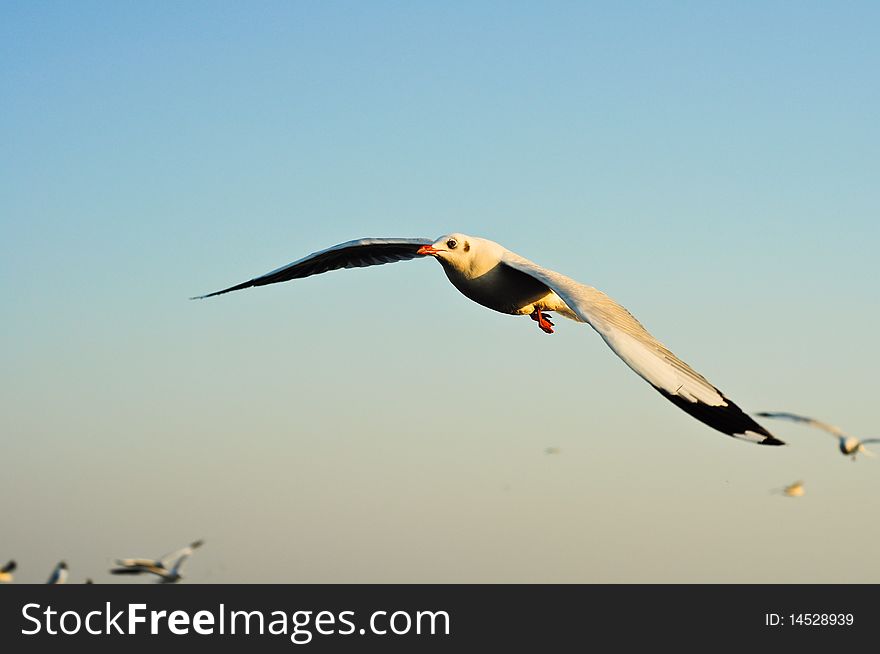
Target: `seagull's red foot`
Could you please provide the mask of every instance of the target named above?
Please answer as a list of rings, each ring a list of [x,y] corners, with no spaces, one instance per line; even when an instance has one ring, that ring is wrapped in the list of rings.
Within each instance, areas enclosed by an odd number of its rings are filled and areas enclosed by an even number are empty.
[[[545,333],[550,334],[554,333],[553,324],[549,319],[548,315],[541,312],[536,309],[529,315],[534,321],[538,322],[538,325]]]

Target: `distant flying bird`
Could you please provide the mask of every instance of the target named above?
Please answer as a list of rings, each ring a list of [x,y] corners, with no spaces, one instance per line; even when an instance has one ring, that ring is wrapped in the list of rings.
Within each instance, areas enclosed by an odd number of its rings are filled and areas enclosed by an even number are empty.
[[[251,280],[194,299],[202,299],[237,290],[292,280],[343,268],[363,267],[431,256],[441,264],[450,282],[465,296],[483,306],[505,314],[530,316],[545,333],[553,333],[553,325],[546,312],[556,312],[569,319],[590,324],[621,359],[666,398],[698,420],[725,434],[764,445],[784,445],[746,414],[720,391],[676,356],[657,340],[623,307],[600,291],[530,261],[489,240],[454,233],[437,239],[367,238],[343,243],[315,253]],[[399,298],[388,297],[386,302],[392,306]]]
[[[785,412],[760,412],[755,415],[777,419],[784,419],[807,424],[832,434],[838,441],[839,449],[843,455],[851,456],[854,462],[857,454],[861,453],[872,457],[876,455],[865,447],[864,443],[880,443],[880,438],[860,439],[848,435],[836,426],[812,418]]]
[[[54,569],[46,583],[51,585],[54,584],[65,584],[68,577],[68,567],[65,561],[60,561]]]
[[[799,497],[804,495],[805,491],[803,481],[799,480],[789,485],[779,488],[775,488],[771,490],[771,493],[777,493],[792,497]]]
[[[0,569],[0,583],[11,583],[13,580],[13,573],[17,567],[15,560],[10,560],[7,564]]]
[[[157,583],[174,583],[183,578],[180,572],[184,563],[194,550],[202,546],[204,540],[197,540],[186,547],[176,550],[157,559],[127,559],[117,560],[117,564],[121,567],[110,570],[111,574],[122,575],[137,575],[147,573],[159,576]]]
[[[559,447],[551,446],[545,448],[544,453],[550,455],[559,454],[561,451]]]

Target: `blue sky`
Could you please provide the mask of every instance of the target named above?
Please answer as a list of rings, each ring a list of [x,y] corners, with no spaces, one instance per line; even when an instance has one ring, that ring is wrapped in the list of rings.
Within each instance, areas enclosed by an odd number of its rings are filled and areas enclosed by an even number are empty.
[[[880,158],[878,8],[874,3],[204,3],[5,3],[0,10],[0,298],[5,306],[0,385],[5,467],[1,496],[16,498],[0,538],[0,557],[17,557],[22,581],[42,581],[59,558],[68,558],[73,576],[101,579],[112,557],[159,554],[201,536],[208,542],[191,560],[191,581],[840,581],[880,581],[880,568],[861,556],[841,563],[839,547],[865,552],[880,536],[863,505],[878,492],[878,462],[844,460],[827,436],[786,424],[766,425],[791,446],[770,451],[730,440],[681,414],[629,371],[587,326],[564,322],[547,338],[529,321],[491,313],[458,295],[433,262],[420,261],[332,275],[190,303],[187,297],[228,286],[332,244],[363,236],[434,237],[454,230],[480,235],[606,292],[629,308],[654,334],[747,410],[778,409],[813,413],[864,437],[878,433],[871,407],[880,313],[876,299]],[[775,498],[768,490],[803,477],[808,485],[803,499]]]

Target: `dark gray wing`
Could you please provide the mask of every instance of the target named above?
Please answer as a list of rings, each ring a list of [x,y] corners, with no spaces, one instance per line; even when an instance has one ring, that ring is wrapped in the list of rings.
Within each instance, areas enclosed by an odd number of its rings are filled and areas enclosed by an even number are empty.
[[[202,299],[241,289],[298,279],[338,269],[373,266],[407,260],[423,256],[417,253],[420,247],[434,243],[429,239],[379,238],[365,238],[340,244],[309,255],[292,263],[250,280],[228,288],[190,299]]]
[[[138,575],[147,571],[141,567],[132,567],[130,568],[126,567],[124,568],[116,568],[109,571],[111,574],[118,575]]]
[[[17,565],[15,560],[10,560],[1,570],[0,568],[0,573],[11,573],[16,569]]]
[[[162,567],[163,565],[162,560],[148,559],[122,559],[116,561],[117,564],[124,567],[144,567],[155,566]]]

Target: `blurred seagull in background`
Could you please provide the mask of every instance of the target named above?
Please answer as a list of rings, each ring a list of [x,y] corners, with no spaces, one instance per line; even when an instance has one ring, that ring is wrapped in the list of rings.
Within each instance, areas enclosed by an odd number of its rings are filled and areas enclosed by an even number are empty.
[[[799,480],[793,483],[783,487],[775,488],[770,491],[772,493],[778,493],[790,497],[798,497],[803,496],[805,492],[804,483],[803,481]]]
[[[0,569],[0,583],[11,583],[13,580],[13,573],[17,566],[16,562],[14,560],[10,560],[7,564]]]
[[[547,335],[555,331],[547,313],[554,312],[575,321],[588,323],[630,368],[649,383],[662,395],[696,419],[727,435],[765,445],[784,445],[702,376],[678,358],[653,336],[624,308],[601,291],[534,263],[489,240],[453,232],[436,240],[409,238],[367,238],[346,242],[312,254],[251,280],[192,299],[202,299],[242,289],[299,279],[337,269],[372,266],[430,256],[439,262],[451,283],[464,295],[478,304],[505,314],[529,316]],[[388,297],[389,305],[397,299]]]
[[[117,560],[117,564],[121,567],[110,570],[111,574],[122,575],[137,575],[147,573],[159,576],[157,583],[174,583],[183,578],[180,572],[184,563],[195,549],[203,546],[204,540],[197,540],[187,546],[169,553],[157,559],[127,559]]]
[[[65,561],[60,561],[56,566],[46,583],[49,584],[65,584],[68,577],[68,567]]]
[[[857,454],[861,453],[872,457],[877,456],[865,447],[864,443],[880,443],[880,438],[874,438],[861,440],[848,435],[836,426],[812,418],[785,412],[760,412],[755,415],[775,419],[784,419],[797,422],[804,423],[832,434],[838,441],[839,450],[846,456],[851,456],[855,462]]]

